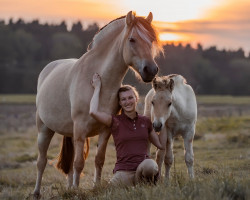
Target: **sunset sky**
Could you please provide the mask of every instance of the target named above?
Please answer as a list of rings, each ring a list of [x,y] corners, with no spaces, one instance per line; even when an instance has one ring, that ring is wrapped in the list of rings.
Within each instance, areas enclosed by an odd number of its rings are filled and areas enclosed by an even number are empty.
[[[197,43],[201,43],[205,48],[211,46],[215,45],[220,49],[224,48],[228,50],[236,50],[242,47],[248,55],[250,51],[250,0],[150,0],[61,0],[0,0],[0,19],[7,21],[11,18],[15,20],[21,18],[28,22],[38,18],[41,23],[59,23],[64,19],[69,26],[79,20],[86,26],[91,23],[96,22],[101,26],[116,18],[126,14],[131,10],[135,11],[137,15],[144,16],[148,15],[149,11],[153,12],[154,20],[154,24],[159,30],[161,34],[161,39],[174,42],[181,41],[188,42],[195,47]]]

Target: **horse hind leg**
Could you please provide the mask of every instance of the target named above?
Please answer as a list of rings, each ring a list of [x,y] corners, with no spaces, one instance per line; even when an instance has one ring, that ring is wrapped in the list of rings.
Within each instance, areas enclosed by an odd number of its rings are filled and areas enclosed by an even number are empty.
[[[168,180],[170,179],[170,171],[173,161],[174,157],[173,150],[173,138],[172,140],[171,136],[168,136],[167,142],[166,145],[166,151],[164,163],[165,163],[165,179]]]
[[[71,143],[70,147],[69,145],[67,146],[71,148],[64,149],[66,150],[68,154],[66,156],[69,158],[66,161],[66,162],[70,163],[70,167],[68,172],[67,173],[67,188],[71,188],[73,185],[73,163],[74,151],[73,153],[74,149],[73,144],[73,139],[71,138],[72,139],[68,141],[68,143],[71,142]],[[84,148],[83,152],[84,150],[84,158],[85,160],[88,156],[89,150],[89,138],[87,138],[86,141],[86,152]],[[65,160],[64,162],[65,164]],[[64,172],[65,174],[65,171]]]
[[[37,176],[36,183],[34,191],[34,196],[35,198],[39,198],[40,194],[40,191],[42,176],[47,163],[47,151],[52,138],[54,134],[54,131],[51,130],[44,125],[37,114],[37,118],[38,136],[37,140],[38,146],[38,150],[37,169]]]
[[[73,142],[71,137],[64,136],[62,142],[60,153],[59,153],[57,165],[56,164],[57,169],[64,173],[67,177],[67,182],[68,182],[67,186],[68,188],[72,187],[73,181],[73,161],[74,151]]]
[[[184,142],[185,152],[184,150],[185,157],[185,161],[188,171],[189,176],[190,178],[194,178],[194,174],[193,167],[194,160],[193,145],[193,137],[191,138],[184,138]]]

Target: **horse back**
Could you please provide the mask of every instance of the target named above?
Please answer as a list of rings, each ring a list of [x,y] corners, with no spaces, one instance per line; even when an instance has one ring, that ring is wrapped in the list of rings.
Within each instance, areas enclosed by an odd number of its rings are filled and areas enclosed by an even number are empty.
[[[174,89],[172,93],[173,95],[174,106],[177,113],[178,111],[178,116],[182,117],[184,119],[196,120],[197,116],[197,106],[196,97],[194,92],[191,86],[187,84],[185,78],[180,75],[175,75],[177,76],[173,77],[174,83]]]

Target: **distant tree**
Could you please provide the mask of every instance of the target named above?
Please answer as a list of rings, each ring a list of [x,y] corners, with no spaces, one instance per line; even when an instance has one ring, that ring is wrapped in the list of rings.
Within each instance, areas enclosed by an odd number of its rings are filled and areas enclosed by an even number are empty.
[[[52,38],[52,42],[53,46],[51,50],[51,57],[55,59],[70,58],[74,57],[77,58],[81,56],[82,54],[82,47],[79,39],[75,36],[68,33],[55,33]]]
[[[14,21],[11,19],[5,24],[3,20],[0,20],[0,93],[35,93],[37,78],[41,70],[50,62],[57,59],[70,58],[78,58],[87,51],[87,48],[93,39],[94,35],[99,31],[99,27],[95,22],[84,29],[80,21],[73,23],[71,31],[67,30],[67,25],[64,20],[59,24],[41,24],[38,19],[28,23],[21,19]],[[160,69],[158,75],[166,75],[174,73],[183,75],[195,90],[196,94],[219,94],[242,95],[250,95],[250,89],[249,85],[250,75],[250,53],[247,58],[243,49],[233,50],[218,50],[215,45],[206,49],[198,43],[195,49],[189,44],[185,45],[181,43],[176,44],[171,43],[163,45],[164,54],[157,57],[156,61]],[[124,83],[135,85],[143,96],[151,88],[151,84],[145,84],[137,78],[131,69],[125,77]]]
[[[231,90],[231,94],[234,95],[250,94],[250,86],[249,88],[250,82],[250,64],[249,60],[245,59],[235,59],[231,61],[229,65],[229,71],[231,72],[229,77],[230,79],[229,85],[232,89]]]
[[[73,24],[72,27],[71,32],[77,34],[78,34],[83,32],[83,27],[80,21],[78,21],[78,22]]]

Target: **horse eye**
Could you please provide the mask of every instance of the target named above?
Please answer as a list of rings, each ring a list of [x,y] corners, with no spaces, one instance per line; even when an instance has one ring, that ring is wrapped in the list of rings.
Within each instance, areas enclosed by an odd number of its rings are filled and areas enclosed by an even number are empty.
[[[133,38],[129,38],[129,42],[134,43],[135,43],[135,39]]]
[[[172,103],[170,102],[168,105],[168,107],[170,107]]]

